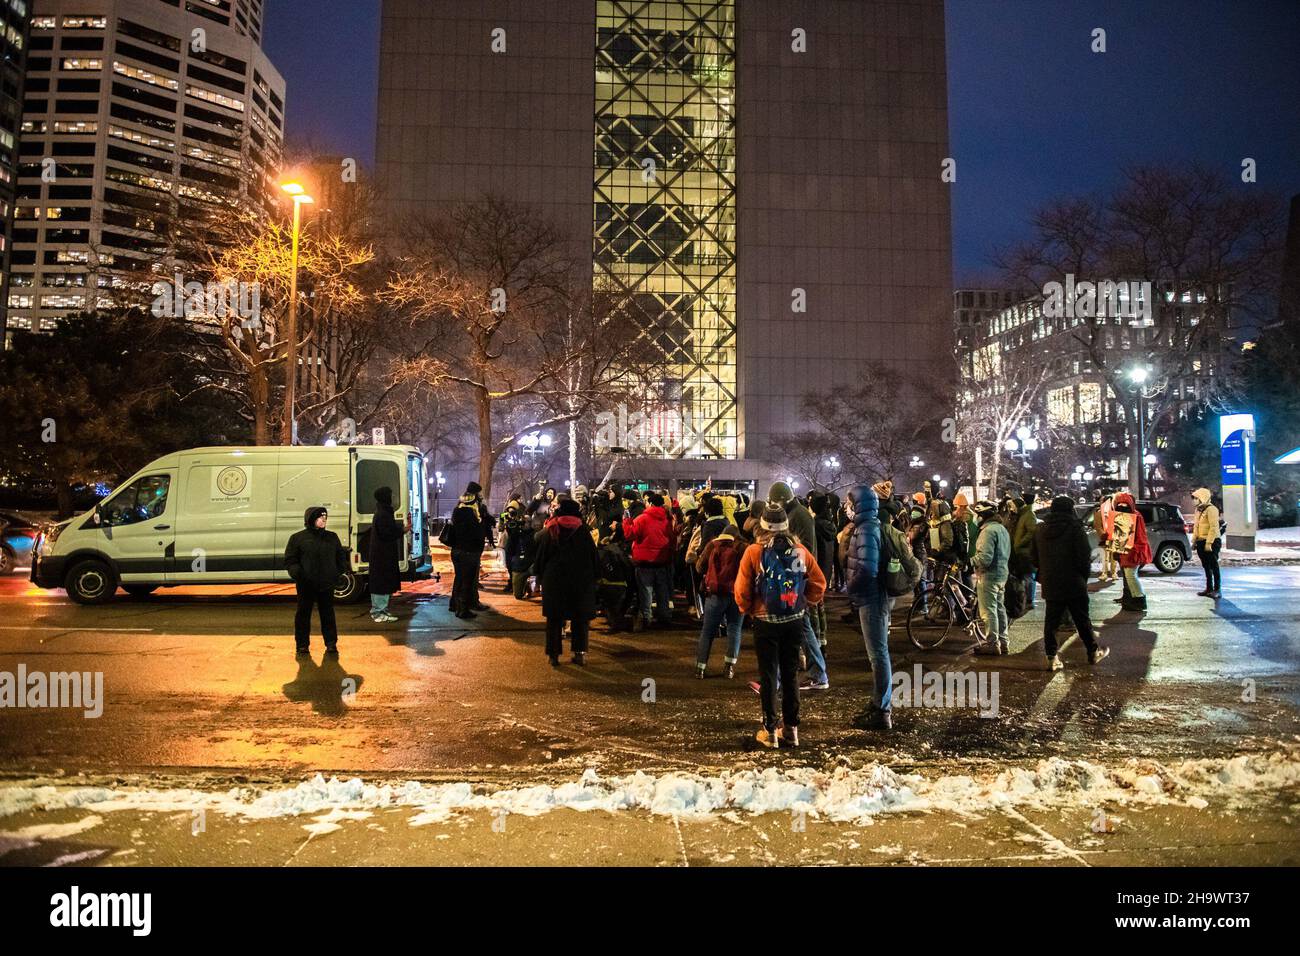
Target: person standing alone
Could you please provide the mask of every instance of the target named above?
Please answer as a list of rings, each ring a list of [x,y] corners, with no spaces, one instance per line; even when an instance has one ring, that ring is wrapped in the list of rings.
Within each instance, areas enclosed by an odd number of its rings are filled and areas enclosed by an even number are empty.
[[[570,622],[572,662],[584,666],[588,647],[589,625],[596,612],[597,548],[582,518],[581,507],[575,500],[561,499],[556,516],[548,521],[540,537],[535,561],[537,574],[542,583],[542,610],[546,620],[546,653],[552,666],[559,666],[564,624]]]
[[[1061,670],[1063,666],[1059,658],[1056,633],[1064,614],[1068,612],[1087,651],[1088,662],[1094,665],[1108,654],[1108,649],[1096,643],[1089,613],[1088,581],[1091,571],[1091,548],[1081,523],[1075,514],[1073,499],[1067,496],[1059,496],[1053,499],[1048,515],[1036,526],[1031,546],[1031,554],[1046,605],[1044,625],[1044,644],[1049,670]]]
[[[369,588],[371,599],[371,617],[377,623],[391,623],[399,619],[388,610],[391,597],[400,587],[400,573],[401,545],[410,527],[409,517],[404,525],[396,520],[391,488],[384,486],[374,491],[376,505],[369,538]]]
[[[1212,502],[1210,489],[1200,488],[1191,494],[1197,504],[1193,536],[1193,544],[1204,571],[1207,586],[1198,595],[1217,599],[1221,597],[1221,583],[1219,557],[1222,544],[1220,532],[1220,511]]]
[[[487,610],[479,599],[478,578],[485,541],[491,541],[491,521],[479,496],[482,487],[471,481],[452,513],[449,544],[454,572],[453,588],[448,608],[460,619],[474,619],[476,610]]]
[[[328,512],[322,505],[307,508],[304,517],[304,529],[295,533],[287,543],[284,557],[286,570],[296,587],[298,601],[294,620],[296,651],[298,655],[308,655],[312,611],[313,605],[318,607],[326,653],[336,655],[338,638],[334,607],[334,589],[349,566],[349,552],[334,532],[327,530]]]

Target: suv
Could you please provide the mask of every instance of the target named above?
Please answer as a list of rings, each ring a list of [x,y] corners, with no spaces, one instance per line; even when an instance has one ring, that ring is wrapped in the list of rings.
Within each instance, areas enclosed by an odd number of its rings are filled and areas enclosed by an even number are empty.
[[[1192,549],[1189,537],[1191,526],[1176,505],[1156,501],[1142,500],[1135,503],[1144,520],[1153,556],[1152,563],[1160,571],[1167,574],[1176,574],[1191,557]],[[1091,503],[1076,505],[1076,515],[1083,523],[1093,554],[1093,560],[1099,560],[1101,551],[1097,533],[1093,524],[1093,515],[1097,505]],[[1037,510],[1036,514],[1040,520],[1047,515],[1048,508]]]

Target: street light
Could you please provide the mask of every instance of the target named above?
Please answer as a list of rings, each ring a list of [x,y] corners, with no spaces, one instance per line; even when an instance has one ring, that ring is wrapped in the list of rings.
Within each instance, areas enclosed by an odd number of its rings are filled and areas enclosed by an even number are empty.
[[[922,468],[925,466],[925,462],[921,460],[919,456],[914,454],[909,462],[909,467],[914,468]]]
[[[1151,371],[1148,365],[1137,365],[1128,370],[1127,376],[1134,387],[1137,423],[1137,447],[1138,457],[1136,497],[1140,500],[1144,497],[1144,467],[1147,456],[1145,452],[1145,392],[1143,387],[1149,379]]]
[[[312,204],[314,200],[300,183],[291,181],[281,184],[281,189],[292,198],[294,206],[291,251],[290,297],[287,321],[286,387],[285,394],[284,419],[282,427],[282,444],[293,445],[296,437],[295,405],[297,370],[297,287],[302,205]]]

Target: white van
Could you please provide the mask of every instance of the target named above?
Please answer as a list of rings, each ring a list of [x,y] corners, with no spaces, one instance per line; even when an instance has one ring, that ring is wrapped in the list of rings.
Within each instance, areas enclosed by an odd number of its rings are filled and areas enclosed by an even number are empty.
[[[423,455],[413,446],[209,447],[176,452],[148,464],[87,513],[47,529],[36,539],[31,566],[31,581],[43,588],[64,588],[76,604],[102,604],[112,599],[119,584],[130,595],[141,598],[162,586],[289,582],[283,556],[289,537],[303,528],[306,508],[322,504],[330,511],[330,528],[351,551],[351,566],[335,593],[339,601],[360,599],[365,593],[370,525],[375,505],[374,491],[383,485],[392,488],[397,519],[412,518],[399,569],[409,578],[429,577],[431,566],[426,526],[426,481]]]

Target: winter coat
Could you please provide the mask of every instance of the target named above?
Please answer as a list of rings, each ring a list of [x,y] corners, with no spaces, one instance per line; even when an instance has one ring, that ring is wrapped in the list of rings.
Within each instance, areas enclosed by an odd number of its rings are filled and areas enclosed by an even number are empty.
[[[797,537],[800,543],[816,556],[817,546],[817,540],[815,522],[811,512],[797,498],[784,503],[784,508],[787,514],[790,532]]]
[[[369,569],[368,585],[371,593],[379,595],[391,595],[401,588],[399,566],[405,532],[404,526],[396,521],[394,507],[378,501],[369,536],[369,551],[368,555]]]
[[[1202,488],[1192,493],[1197,504],[1196,515],[1193,532],[1193,543],[1202,542],[1205,549],[1212,550],[1220,535],[1220,511],[1211,501],[1211,494],[1208,489]]]
[[[576,516],[564,516],[549,520],[540,538],[535,561],[536,573],[542,585],[542,613],[548,618],[587,620],[596,617],[596,583],[599,573],[597,548],[582,519]]]
[[[458,551],[466,551],[478,554],[482,552],[486,537],[483,525],[486,519],[486,509],[474,498],[462,495],[451,516],[450,549]]]
[[[507,570],[512,573],[527,572],[533,563],[535,534],[532,523],[520,507],[506,509],[500,517],[500,529],[502,533],[502,547],[504,551]]]
[[[955,560],[964,565],[968,562],[973,553],[972,523],[967,519],[959,519],[954,517],[952,522],[953,538],[953,552]]]
[[[734,590],[735,580],[745,546],[738,538],[733,527],[720,533],[707,544],[696,563],[696,569],[703,577],[702,593],[706,595],[730,595]]]
[[[1035,570],[1033,555],[1033,546],[1038,520],[1033,511],[1032,504],[1027,502],[1017,513],[1012,534],[1012,555],[1009,566],[1010,572],[1019,576],[1031,573]]]
[[[1073,513],[1050,512],[1036,527],[1032,544],[1032,558],[1037,570],[1037,582],[1046,601],[1065,601],[1086,596],[1088,580],[1091,572],[1091,547],[1082,524]]]
[[[1113,550],[1118,551],[1118,562],[1121,568],[1129,568],[1140,569],[1151,561],[1152,555],[1144,519],[1137,509],[1131,494],[1124,492],[1116,495],[1114,499],[1115,510],[1111,517],[1112,535],[1110,544]],[[1122,516],[1128,517],[1121,521]]]
[[[762,568],[764,545],[755,543],[748,546],[743,553],[736,577],[733,592],[737,604],[742,614],[764,621],[769,620],[765,604],[756,597],[756,580]],[[825,592],[826,582],[811,552],[804,545],[798,544],[806,569],[804,598],[807,605],[811,607],[821,602]],[[790,619],[800,619],[805,611]]]
[[[823,575],[828,577],[832,574],[836,543],[837,531],[834,519],[834,512],[828,508],[814,515],[817,544],[816,551],[819,565],[823,571]]]
[[[889,514],[879,511],[879,497],[869,485],[857,485],[848,494],[853,506],[853,529],[847,548],[845,564],[845,576],[849,598],[866,603],[878,598],[881,588],[880,560],[881,554],[882,522],[889,521]]]
[[[973,567],[988,581],[994,584],[1005,583],[1009,575],[1009,563],[1011,552],[1011,537],[1004,524],[995,518],[984,522],[980,529],[976,546],[976,553],[972,561]]]
[[[945,560],[950,563],[964,556],[957,553],[955,528],[949,505],[943,501],[932,502],[928,523],[927,544],[930,552],[939,560]]]
[[[632,559],[635,565],[650,566],[667,566],[672,564],[674,556],[674,543],[670,519],[663,506],[649,506],[635,518],[625,518],[623,528],[625,537],[632,542]]]
[[[306,509],[304,517],[304,530],[296,532],[287,542],[284,558],[286,569],[294,582],[303,587],[320,592],[331,591],[335,588],[340,578],[349,568],[349,551],[334,532],[314,527],[314,522],[325,509],[319,506]]]

